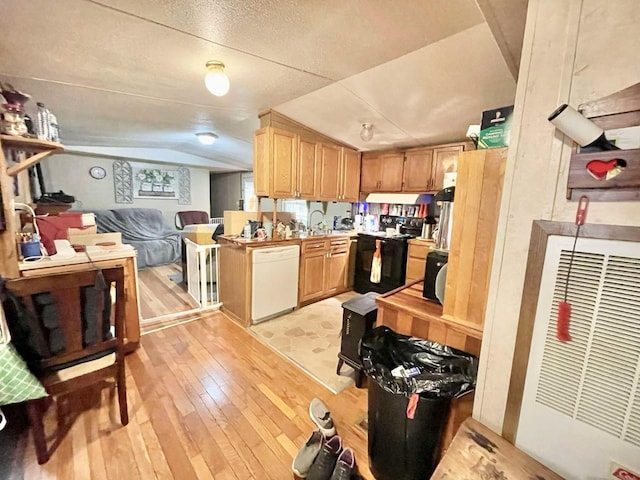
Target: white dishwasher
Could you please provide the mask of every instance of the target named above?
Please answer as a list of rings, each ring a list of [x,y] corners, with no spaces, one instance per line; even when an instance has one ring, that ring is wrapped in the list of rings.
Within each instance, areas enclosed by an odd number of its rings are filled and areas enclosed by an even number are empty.
[[[254,249],[252,256],[252,292],[251,317],[254,324],[268,319],[290,310],[296,307],[298,295],[298,281],[300,249],[299,245]]]

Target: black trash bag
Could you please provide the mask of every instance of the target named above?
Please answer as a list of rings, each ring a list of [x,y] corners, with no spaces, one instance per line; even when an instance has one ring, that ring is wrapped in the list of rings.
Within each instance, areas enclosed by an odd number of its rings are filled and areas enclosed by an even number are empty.
[[[406,396],[417,394],[424,398],[449,398],[459,397],[475,389],[477,375],[478,361],[477,357],[462,351],[431,341],[399,334],[384,325],[373,329],[361,339],[360,354],[364,373],[386,391]]]

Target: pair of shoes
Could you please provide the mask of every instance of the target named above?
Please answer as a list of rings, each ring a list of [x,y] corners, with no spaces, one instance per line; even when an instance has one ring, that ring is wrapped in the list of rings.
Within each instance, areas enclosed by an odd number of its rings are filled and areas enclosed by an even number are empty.
[[[312,419],[324,436],[328,438],[336,434],[335,426],[331,417],[331,414],[324,404],[319,399],[315,398],[310,402],[309,409],[309,414]]]
[[[355,469],[355,458],[352,449],[349,448],[343,449],[341,437],[335,435],[324,443],[310,469],[307,476],[307,480],[350,480]]]
[[[324,436],[319,430],[315,430],[308,439],[299,451],[293,461],[292,466],[292,470],[295,475],[301,478],[306,478],[312,465],[314,462],[326,440]]]

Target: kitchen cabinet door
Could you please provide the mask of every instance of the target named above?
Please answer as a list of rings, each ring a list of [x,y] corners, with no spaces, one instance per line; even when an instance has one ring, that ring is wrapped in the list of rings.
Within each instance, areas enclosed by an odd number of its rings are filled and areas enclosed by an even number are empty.
[[[426,258],[431,249],[432,243],[426,243],[420,242],[420,244],[415,244],[416,240],[411,240],[408,245],[406,269],[405,284],[408,284],[416,280],[423,280],[426,266]]]
[[[405,158],[403,174],[403,186],[402,190],[405,192],[425,192],[430,190],[430,186],[432,182],[433,158],[433,149],[417,149],[405,152]]]
[[[273,189],[272,196],[276,198],[294,198],[297,184],[297,151],[296,136],[292,133],[282,130],[276,129],[272,129],[270,138],[271,144],[273,183]]]
[[[347,285],[348,261],[348,251],[341,251],[339,252],[329,252],[329,256],[326,258],[325,287],[325,294],[330,295],[345,289]]]
[[[380,186],[379,190],[383,192],[400,192],[402,189],[403,176],[404,160],[404,153],[394,153],[390,154],[385,154],[381,156],[381,165]]]
[[[317,152],[318,148],[317,143],[300,138],[298,142],[298,160],[297,183],[297,191],[295,197],[313,200],[317,199],[316,191]]]
[[[381,166],[381,158],[379,154],[372,154],[364,153],[362,156],[361,170],[360,191],[366,193],[377,192],[380,188]]]
[[[433,154],[433,169],[431,191],[440,191],[443,187],[444,177],[445,173],[457,171],[457,163],[459,155],[464,149],[463,145],[457,145],[438,148],[435,148]]]
[[[311,251],[305,254],[301,257],[300,274],[299,303],[301,303],[316,298],[323,297],[325,289],[325,268],[326,252],[324,247],[324,243],[319,243],[316,251]]]
[[[334,145],[321,144],[319,148],[320,150],[320,184],[319,199],[325,201],[334,201],[338,200],[339,194],[340,167],[341,153],[340,148]]]
[[[270,192],[269,184],[270,176],[269,159],[270,161],[269,142],[269,128],[263,128],[256,131],[254,134],[253,157],[254,190],[256,196],[268,196]]]
[[[361,166],[360,153],[354,150],[343,147],[342,149],[341,180],[341,190],[339,200],[350,202],[356,202],[359,200],[360,184],[360,178]]]

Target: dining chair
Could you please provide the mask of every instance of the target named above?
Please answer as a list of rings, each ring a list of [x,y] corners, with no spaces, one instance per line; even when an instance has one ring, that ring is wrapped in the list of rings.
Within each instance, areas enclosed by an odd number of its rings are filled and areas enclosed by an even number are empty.
[[[125,297],[123,266],[48,275],[11,279],[6,282],[6,289],[18,312],[9,323],[16,349],[20,352],[31,370],[42,383],[47,393],[52,397],[71,393],[110,378],[114,378],[118,396],[120,419],[122,426],[129,424],[126,393],[124,345],[125,331],[124,305]],[[38,463],[42,464],[48,461],[52,452],[48,450],[43,421],[44,408],[41,400],[28,400],[27,411],[32,429]],[[115,328],[115,336],[111,328],[111,319]]]

